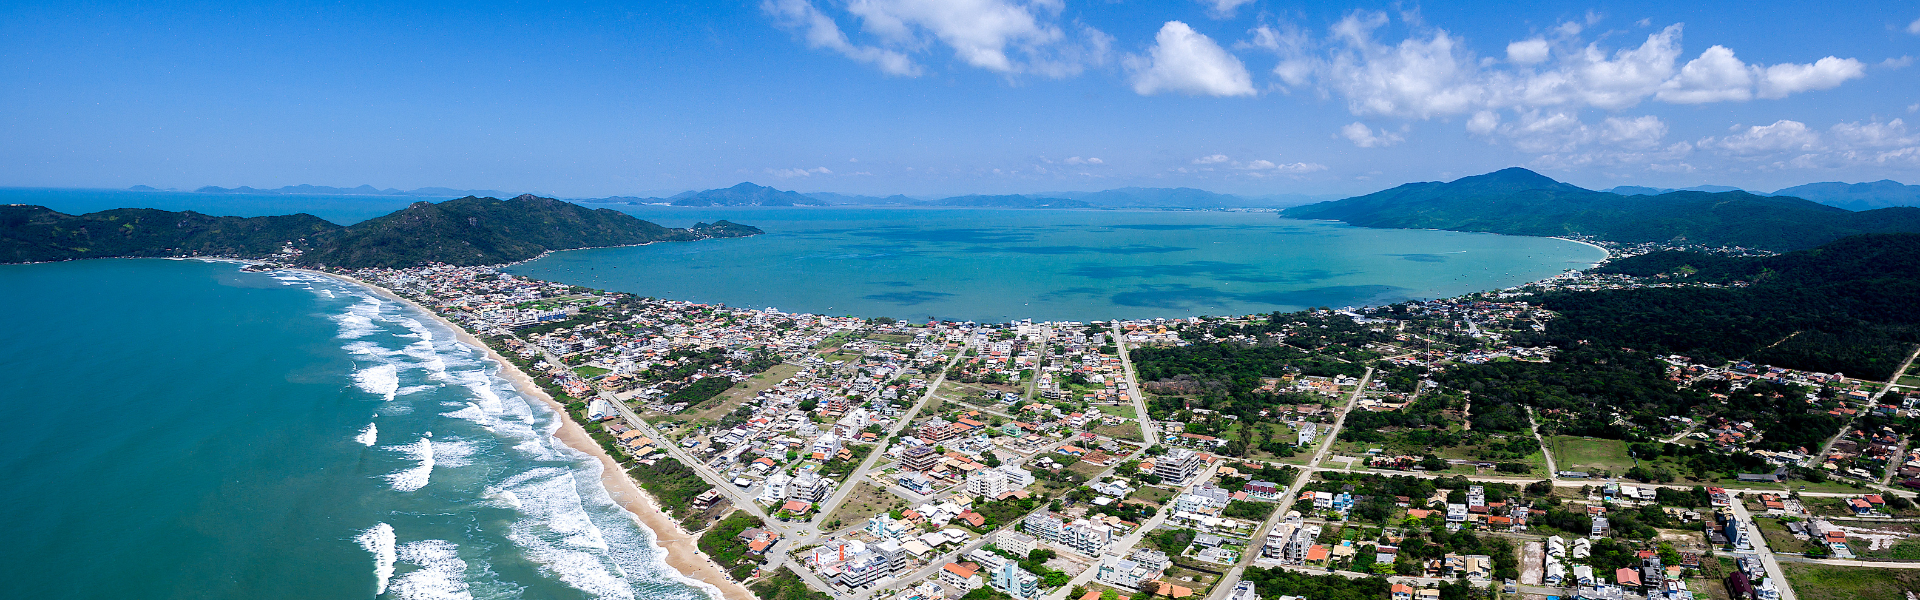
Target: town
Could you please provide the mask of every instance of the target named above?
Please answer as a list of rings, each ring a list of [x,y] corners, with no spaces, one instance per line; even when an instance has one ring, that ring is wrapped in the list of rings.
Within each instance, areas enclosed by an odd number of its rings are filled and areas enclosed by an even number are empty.
[[[1920,448],[1910,444],[1916,399],[1912,357],[1887,381],[1673,355],[1660,357],[1660,391],[1703,400],[1683,415],[1503,401],[1485,374],[1515,363],[1551,364],[1564,349],[1525,343],[1556,315],[1526,299],[1539,291],[1695,285],[1679,281],[1575,273],[1524,287],[1444,300],[1235,317],[987,324],[823,316],[645,298],[517,277],[489,267],[431,267],[346,273],[404,296],[467,328],[537,379],[687,530],[700,536],[700,549],[763,598],[1110,600],[1125,598],[1449,600],[1507,595],[1633,600],[1797,600],[1795,585],[1813,585],[1862,562],[1920,558],[1920,513],[1903,487],[1920,487]]]

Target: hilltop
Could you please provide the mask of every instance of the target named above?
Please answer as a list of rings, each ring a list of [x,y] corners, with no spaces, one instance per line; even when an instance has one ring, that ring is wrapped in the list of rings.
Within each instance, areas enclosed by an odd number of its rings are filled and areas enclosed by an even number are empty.
[[[146,257],[211,255],[262,258],[290,249],[300,251],[296,264],[353,268],[414,266],[435,262],[466,266],[507,263],[528,259],[547,251],[762,234],[758,228],[722,221],[684,229],[664,227],[611,209],[591,209],[555,199],[524,195],[508,200],[470,196],[438,203],[419,201],[402,210],[346,227],[307,214],[242,218],[148,209],[118,209],[72,216],[39,206],[21,205],[0,206],[0,262],[18,263],[109,257]]]
[[[1740,191],[1718,192],[1681,191],[1652,195],[1628,196],[1584,189],[1518,167],[1446,182],[1410,183],[1372,194],[1286,209],[1281,214],[1294,218],[1339,220],[1361,227],[1438,229],[1537,236],[1584,235],[1622,243],[1681,242],[1710,246],[1740,246],[1778,251],[1805,249],[1853,235],[1868,233],[1920,232],[1920,208],[1899,207],[1855,212],[1789,196],[1762,196]]]

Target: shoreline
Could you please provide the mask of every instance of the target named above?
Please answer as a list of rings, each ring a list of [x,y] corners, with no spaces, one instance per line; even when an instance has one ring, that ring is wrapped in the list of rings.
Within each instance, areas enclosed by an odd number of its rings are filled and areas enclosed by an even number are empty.
[[[719,600],[755,600],[755,596],[742,584],[734,581],[697,547],[697,537],[660,509],[656,499],[645,491],[591,438],[582,425],[566,414],[566,408],[535,384],[532,378],[464,328],[428,309],[385,288],[350,276],[305,269],[287,269],[293,271],[324,276],[363,287],[384,298],[400,302],[417,310],[454,331],[459,342],[482,351],[488,358],[501,366],[495,374],[512,383],[517,391],[546,404],[560,424],[551,434],[566,446],[596,459],[601,465],[601,484],[615,504],[623,508],[638,524],[652,532],[655,546],[661,550],[661,560],[682,578]]]
[[[1546,236],[1552,239],[1556,239],[1575,243],[1591,247],[1602,251],[1603,255],[1602,259],[1592,266],[1598,266],[1605,263],[1613,257],[1613,254],[1605,248],[1592,243],[1580,240],[1556,236]]]

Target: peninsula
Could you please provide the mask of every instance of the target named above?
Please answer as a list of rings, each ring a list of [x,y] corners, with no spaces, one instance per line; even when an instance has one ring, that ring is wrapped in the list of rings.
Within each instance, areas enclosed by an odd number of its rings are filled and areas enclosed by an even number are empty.
[[[297,266],[400,267],[433,263],[463,265],[503,264],[533,258],[546,251],[747,236],[763,233],[758,228],[722,221],[682,229],[664,227],[612,209],[591,209],[555,199],[524,195],[507,200],[471,196],[438,203],[416,202],[405,209],[349,226],[340,226],[307,214],[254,217],[230,217],[150,209],[116,209],[75,216],[32,205],[0,205],[0,263],[41,262],[87,258],[212,256],[268,260]]]

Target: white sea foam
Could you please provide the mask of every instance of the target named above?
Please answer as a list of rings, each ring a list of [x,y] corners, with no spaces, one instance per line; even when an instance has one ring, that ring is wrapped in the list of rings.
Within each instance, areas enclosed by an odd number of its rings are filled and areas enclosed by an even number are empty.
[[[376,365],[361,369],[353,373],[356,386],[368,393],[382,396],[386,401],[393,401],[399,389],[398,369],[396,365],[388,363]]]
[[[389,448],[405,453],[418,462],[418,466],[384,476],[395,491],[410,492],[424,487],[428,482],[435,463],[434,445],[430,437],[424,437],[412,444]]]
[[[362,547],[374,555],[376,586],[376,596],[385,593],[393,573],[396,560],[395,531],[388,523],[380,522],[358,535],[355,539]]]
[[[355,436],[354,440],[366,446],[370,447],[375,445],[377,438],[377,427],[376,423],[369,423],[359,434]]]
[[[519,501],[516,508],[526,517],[511,524],[508,538],[526,550],[527,557],[539,563],[565,583],[599,598],[631,599],[636,596],[623,569],[608,557],[609,546],[600,529],[592,522],[577,492],[573,472],[565,468],[544,467],[517,474],[489,491],[502,496],[510,494]]]
[[[471,599],[472,595],[464,578],[467,563],[459,557],[456,544],[442,540],[423,540],[402,545],[398,549],[398,557],[421,568],[403,575],[390,587],[394,597],[406,600],[438,600]]]
[[[332,317],[341,327],[337,337],[345,339],[356,339],[378,332],[380,328],[373,324],[373,319],[380,314],[383,303],[371,296],[362,296],[362,301],[349,307],[346,312]]]

